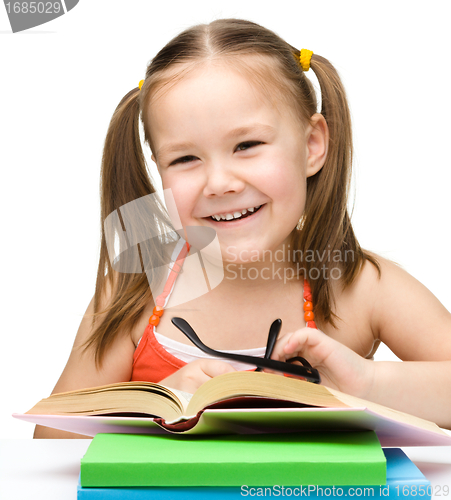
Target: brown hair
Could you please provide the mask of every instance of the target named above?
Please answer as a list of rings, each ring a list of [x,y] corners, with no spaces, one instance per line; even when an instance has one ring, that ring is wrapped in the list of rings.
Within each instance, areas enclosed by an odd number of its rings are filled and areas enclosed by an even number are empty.
[[[131,330],[152,298],[148,280],[160,278],[142,273],[117,273],[108,258],[104,221],[110,213],[127,203],[155,191],[147,171],[139,136],[139,115],[144,125],[145,140],[153,151],[151,135],[145,113],[151,100],[161,91],[165,91],[198,65],[209,61],[220,60],[247,74],[269,97],[275,94],[288,101],[305,124],[317,111],[315,91],[299,64],[299,50],[290,45],[273,32],[252,22],[238,19],[219,19],[209,24],[196,25],[184,31],[168,43],[149,64],[141,91],[136,87],[124,97],[114,112],[106,137],[102,162],[101,185],[101,207],[102,239],[94,302],[94,319],[103,312],[106,316],[93,332],[85,347],[94,346],[96,350],[96,362],[100,365],[106,349],[119,333]],[[331,268],[330,256],[352,254],[352,261],[340,260],[341,283],[344,288],[350,285],[358,274],[366,259],[375,265],[380,276],[380,268],[376,260],[361,248],[353,232],[347,205],[351,176],[352,152],[351,119],[345,92],[337,72],[326,58],[313,54],[310,67],[316,74],[321,90],[321,114],[325,117],[329,130],[330,138],[327,158],[322,170],[307,179],[307,197],[303,217],[292,233],[291,248],[299,251],[295,260],[303,266],[303,272],[310,282],[317,319],[334,324],[335,315],[332,311],[334,295],[327,273]],[[113,291],[109,306],[103,311],[99,311],[101,297],[108,281]],[[161,206],[155,216],[155,224],[171,229],[167,214]],[[320,266],[324,272],[318,276],[312,276],[312,271]],[[275,87],[281,92],[270,92]],[[330,257],[323,262],[324,254]],[[310,259],[304,258],[308,251]]]

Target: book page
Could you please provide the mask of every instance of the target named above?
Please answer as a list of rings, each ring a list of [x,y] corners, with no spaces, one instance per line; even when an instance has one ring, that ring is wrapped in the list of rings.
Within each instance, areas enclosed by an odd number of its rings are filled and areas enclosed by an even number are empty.
[[[31,414],[51,414],[60,415],[69,414],[102,415],[126,412],[148,414],[170,419],[177,418],[183,414],[191,395],[180,391],[157,384],[146,382],[124,382],[54,394],[42,400],[26,413]]]
[[[338,408],[349,408],[347,404],[336,397],[327,387],[298,379],[261,372],[238,371],[218,376],[210,380],[201,386],[192,397],[187,408],[186,418],[194,416],[201,410],[214,403],[232,398],[246,396],[257,396],[299,403],[311,406]]]
[[[161,386],[172,392],[178,399],[180,402],[183,408],[184,412],[185,412],[187,408],[189,403],[193,396],[193,394],[183,391],[166,386]]]

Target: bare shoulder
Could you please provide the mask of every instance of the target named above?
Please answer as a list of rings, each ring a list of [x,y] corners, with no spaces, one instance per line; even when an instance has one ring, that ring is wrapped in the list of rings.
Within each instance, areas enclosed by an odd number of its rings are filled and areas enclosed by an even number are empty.
[[[369,283],[363,288],[371,293],[372,310],[371,317],[372,327],[379,339],[387,345],[402,360],[430,360],[451,359],[451,315],[435,296],[421,283],[398,264],[378,255],[372,254],[379,264],[381,272],[380,279],[377,275],[377,271],[367,260],[362,271],[362,278]]]

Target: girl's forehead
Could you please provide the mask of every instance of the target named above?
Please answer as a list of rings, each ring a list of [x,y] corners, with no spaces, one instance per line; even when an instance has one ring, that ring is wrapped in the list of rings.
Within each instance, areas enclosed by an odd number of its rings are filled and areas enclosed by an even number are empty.
[[[267,101],[256,83],[247,72],[244,72],[234,66],[216,61],[211,61],[200,64],[190,65],[185,65],[167,70],[167,74],[164,74],[160,84],[156,84],[149,101],[149,105],[152,106],[162,100],[167,103],[177,95],[183,93],[190,94],[192,99],[199,91],[205,95],[223,93],[232,95],[241,93],[243,89],[247,91],[253,91],[256,98],[261,98],[262,102]],[[168,94],[170,94],[169,98],[165,100]]]
[[[293,114],[293,106],[289,107],[282,97],[280,88],[275,88],[270,79],[262,80],[261,72],[252,72],[253,68],[246,61],[238,66],[229,61],[225,62],[215,60],[206,63],[169,69],[165,77],[163,83],[155,88],[149,101],[147,117],[153,128],[166,125],[175,121],[188,118],[214,121],[224,119],[228,114],[238,118],[245,118],[251,114],[277,119]],[[253,73],[259,77],[252,78]]]

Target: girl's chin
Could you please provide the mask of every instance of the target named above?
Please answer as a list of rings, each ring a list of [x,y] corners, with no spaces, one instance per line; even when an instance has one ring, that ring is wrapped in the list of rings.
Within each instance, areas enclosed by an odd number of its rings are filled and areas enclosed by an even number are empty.
[[[229,245],[221,244],[220,240],[220,246],[223,260],[229,262],[246,264],[250,264],[260,262],[283,262],[285,259],[286,252],[289,251],[289,244],[285,244],[277,245],[271,248],[266,245],[256,243],[255,245]]]
[[[268,257],[272,256],[274,252],[267,250],[265,251],[241,249],[243,250],[233,250],[229,247],[222,251],[223,261],[224,265],[231,264],[247,266],[253,265],[257,265],[266,261],[268,262]],[[269,258],[269,262],[273,259]],[[281,255],[282,259],[283,261],[283,255]]]

